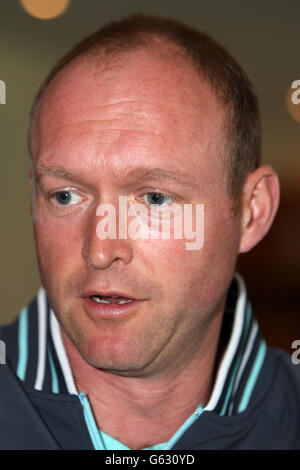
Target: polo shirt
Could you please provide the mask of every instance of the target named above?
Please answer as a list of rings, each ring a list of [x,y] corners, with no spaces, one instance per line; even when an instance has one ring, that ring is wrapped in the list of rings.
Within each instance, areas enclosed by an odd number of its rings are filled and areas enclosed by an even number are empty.
[[[268,347],[261,335],[248,298],[244,281],[239,274],[235,273],[227,297],[220,336],[226,347],[216,372],[212,392],[206,405],[198,407],[168,442],[158,444],[147,449],[167,450],[220,449],[300,449],[300,367],[293,364],[286,353]],[[19,316],[12,324],[0,327],[0,339],[6,343],[6,364],[0,365],[0,449],[85,449],[106,450],[129,449],[125,445],[98,429],[87,393],[78,392],[62,338],[59,324],[48,300],[44,288],[40,288],[36,296],[29,305],[22,309]]]

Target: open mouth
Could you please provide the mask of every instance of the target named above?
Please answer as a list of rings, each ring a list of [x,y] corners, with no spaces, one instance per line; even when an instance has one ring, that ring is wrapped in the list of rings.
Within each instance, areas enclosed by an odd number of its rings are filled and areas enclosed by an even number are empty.
[[[117,296],[111,295],[113,296],[107,296],[93,295],[89,298],[94,302],[100,304],[112,304],[121,305],[133,302],[134,299],[130,299],[123,297]]]
[[[133,297],[128,297],[126,295],[130,296],[133,294],[120,291],[121,292],[111,291],[103,292],[95,290],[90,290],[83,294],[82,298],[85,311],[93,320],[98,319],[126,319],[140,312],[139,306],[147,299],[137,299]]]

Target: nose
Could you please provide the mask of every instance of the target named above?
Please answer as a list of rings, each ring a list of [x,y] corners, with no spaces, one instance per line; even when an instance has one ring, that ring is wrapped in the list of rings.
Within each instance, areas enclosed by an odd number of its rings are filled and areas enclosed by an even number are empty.
[[[86,263],[93,266],[96,269],[108,269],[114,262],[118,261],[127,264],[131,261],[133,253],[132,246],[130,240],[117,238],[118,232],[118,227],[116,227],[116,231],[112,230],[109,230],[109,224],[105,229],[99,230],[100,224],[101,222],[103,228],[105,224],[103,224],[98,216],[95,214],[91,215],[85,228],[83,248],[82,251],[82,255]],[[108,236],[107,238],[103,238],[104,231]]]

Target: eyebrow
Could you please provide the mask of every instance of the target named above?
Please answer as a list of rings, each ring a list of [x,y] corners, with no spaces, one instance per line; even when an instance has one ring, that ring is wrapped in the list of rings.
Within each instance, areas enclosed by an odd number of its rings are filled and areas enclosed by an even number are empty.
[[[35,168],[34,173],[35,176],[37,181],[39,182],[42,177],[45,176],[50,176],[59,177],[72,180],[77,180],[79,176],[75,174],[68,171],[61,167],[53,166],[48,166],[40,165]]]
[[[168,170],[158,167],[148,168],[141,166],[133,168],[132,170],[123,172],[122,179],[127,180],[132,180],[136,183],[146,180],[171,180],[176,182],[181,185],[186,185],[194,187],[200,186],[195,176],[195,175],[176,170]],[[65,179],[74,180],[74,181],[80,179],[82,175],[73,173],[62,167],[54,166],[43,166],[41,165],[36,168],[35,173],[38,183],[42,176],[49,176],[60,177]]]

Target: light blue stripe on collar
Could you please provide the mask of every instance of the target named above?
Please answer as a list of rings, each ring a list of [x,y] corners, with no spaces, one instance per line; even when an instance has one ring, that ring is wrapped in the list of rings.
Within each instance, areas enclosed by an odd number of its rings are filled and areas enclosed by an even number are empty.
[[[78,396],[83,407],[85,420],[89,433],[92,442],[95,450],[106,450],[102,439],[97,427],[95,419],[88,399],[86,395],[87,394],[82,392],[78,394]]]
[[[145,448],[141,450],[170,450],[185,432],[198,418],[203,411],[203,407],[199,406],[196,410],[185,422],[175,433],[167,442],[159,443],[153,446]],[[102,431],[99,429],[99,433],[102,439],[106,451],[107,450],[132,450],[121,442]]]
[[[24,380],[26,375],[28,355],[28,308],[24,307],[21,312],[19,318],[18,342],[18,348],[19,346],[18,355],[18,360],[17,369],[16,373],[21,380]]]
[[[248,333],[251,316],[251,307],[249,303],[247,303],[246,316],[246,318],[243,329],[244,336],[243,340],[244,346],[237,361],[236,362],[235,367],[232,373],[230,381],[224,401],[222,409],[220,412],[220,416],[224,416],[225,412],[226,411],[229,399],[231,396],[234,383],[234,382],[236,378],[237,372],[241,362],[244,354],[244,348],[246,344],[247,337],[246,334]]]
[[[247,408],[253,389],[255,385],[264,360],[266,355],[267,347],[265,341],[261,341],[257,355],[246,386],[241,400],[238,409],[239,413],[243,411]]]
[[[171,438],[166,444],[166,445],[163,450],[167,450],[171,449],[180,438],[186,431],[198,418],[202,413],[205,409],[200,405],[196,410],[185,422]]]

